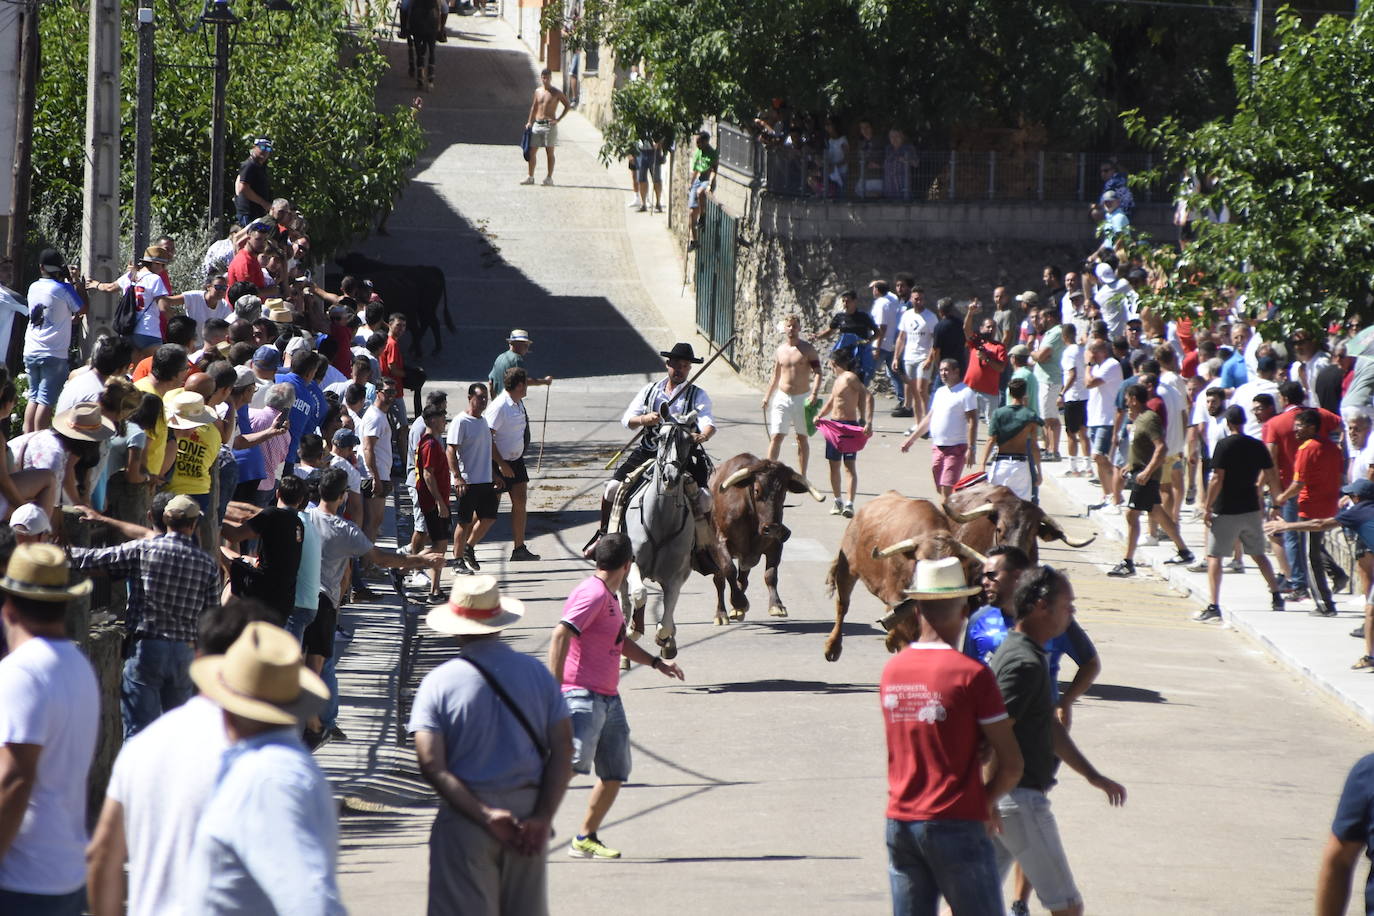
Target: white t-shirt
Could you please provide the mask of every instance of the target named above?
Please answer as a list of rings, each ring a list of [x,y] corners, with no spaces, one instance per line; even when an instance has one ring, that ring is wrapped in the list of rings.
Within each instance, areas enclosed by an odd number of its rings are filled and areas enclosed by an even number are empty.
[[[446,438],[447,444],[455,447],[459,458],[459,471],[464,481],[469,484],[491,483],[493,478],[492,459],[492,438],[485,416],[474,417],[464,412],[457,415],[450,423]]]
[[[48,278],[40,278],[28,288],[29,324],[25,334],[23,358],[68,357],[71,341],[73,317],[82,307],[80,298],[69,284]]]
[[[928,309],[917,311],[914,307],[903,312],[898,323],[898,331],[906,334],[904,349],[902,356],[903,361],[909,363],[917,363],[927,358],[933,348],[934,328],[938,320],[936,315]]]
[[[60,413],[80,403],[96,401],[104,390],[105,383],[94,370],[88,367],[70,378],[59,395],[54,411]]]
[[[138,311],[134,333],[162,339],[161,320],[161,312],[157,305],[157,299],[170,295],[160,275],[146,269],[141,269],[135,276],[133,283],[136,291]],[[120,276],[117,282],[121,289],[121,293],[129,287],[131,281],[127,273]]]
[[[1175,386],[1161,381],[1157,386],[1156,392],[1164,403],[1166,409],[1165,436],[1168,456],[1182,454],[1186,441],[1186,431],[1189,419],[1189,409],[1186,397],[1179,392]]]
[[[232,310],[227,301],[223,298],[212,308],[208,306],[203,290],[188,290],[183,292],[185,313],[189,317],[196,321],[198,336],[203,336],[205,322],[213,318],[229,320]]]
[[[509,391],[503,391],[488,407],[484,413],[484,418],[494,435],[495,447],[502,459],[509,461],[517,459],[523,454],[525,432],[528,420],[523,406],[515,402],[511,397]]]
[[[153,721],[149,726],[125,743],[115,762],[106,796],[122,804],[124,832],[128,848],[128,916],[158,916],[179,912],[182,873],[201,813],[213,790],[221,757],[230,744],[224,730],[222,709],[209,700],[198,695]]]
[[[0,888],[21,893],[48,895],[68,895],[85,885],[87,779],[96,744],[100,704],[99,689],[90,662],[71,641],[30,638],[0,661],[0,744],[28,744],[41,746],[36,779],[23,820],[8,852],[0,860]]]
[[[347,477],[347,488],[349,492],[361,493],[361,474],[357,466],[342,456],[336,455],[330,455],[330,466],[344,471]]]
[[[968,431],[967,412],[977,410],[977,401],[974,391],[961,382],[952,387],[942,386],[936,390],[932,398],[930,432],[932,444],[938,446],[950,446],[968,443]]]
[[[1127,281],[1123,279],[1117,279],[1109,283],[1102,283],[1094,290],[1093,297],[1099,307],[1102,318],[1107,324],[1110,337],[1114,339],[1120,336],[1124,336],[1126,321],[1134,315],[1138,297]]]
[[[1245,414],[1246,420],[1243,430],[1244,434],[1257,439],[1262,438],[1262,426],[1255,417],[1253,411],[1253,399],[1260,394],[1268,394],[1273,398],[1276,410],[1282,406],[1282,400],[1278,392],[1278,385],[1273,381],[1252,375],[1250,380],[1235,389],[1228,404],[1241,407]]]
[[[392,431],[390,424],[385,414],[373,403],[363,414],[358,434],[363,444],[359,446],[359,455],[363,457],[366,440],[370,437],[375,437],[375,462],[381,480],[388,482],[391,478],[393,460]],[[361,462],[366,469],[366,459],[361,457]],[[366,476],[373,476],[369,470]]]
[[[1117,413],[1116,398],[1123,381],[1123,376],[1120,364],[1115,358],[1107,357],[1101,365],[1089,364],[1088,369],[1091,378],[1103,380],[1101,385],[1088,389],[1087,422],[1089,426],[1109,426],[1113,424]]]
[[[1374,462],[1374,435],[1370,435],[1366,442],[1365,446],[1352,457],[1350,464],[1347,482],[1367,478],[1369,469]]]
[[[418,475],[415,463],[420,440],[427,429],[422,416],[417,416],[413,421],[408,431],[406,464],[407,468],[406,485],[414,488],[418,483]]]
[[[870,310],[870,314],[875,324],[881,328],[885,324],[887,329],[882,338],[879,348],[888,352],[893,351],[898,331],[898,324],[902,313],[903,305],[893,293],[889,292],[883,296],[874,299]]]
[[[1063,381],[1066,386],[1063,391],[1063,398],[1066,403],[1088,399],[1085,352],[1082,345],[1076,343],[1065,346],[1060,361]],[[1072,385],[1068,385],[1071,371],[1074,380]]]

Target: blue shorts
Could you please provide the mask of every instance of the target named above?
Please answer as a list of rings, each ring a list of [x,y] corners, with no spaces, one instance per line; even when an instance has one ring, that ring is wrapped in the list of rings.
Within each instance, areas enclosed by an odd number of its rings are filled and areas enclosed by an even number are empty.
[[[699,207],[699,199],[701,194],[709,188],[709,182],[698,179],[694,179],[691,184],[689,191],[689,209],[695,209]]]
[[[1088,431],[1093,453],[1105,456],[1112,455],[1112,426],[1089,426]]]
[[[29,399],[48,407],[54,407],[67,379],[69,370],[69,361],[62,357],[48,356],[46,357],[24,357],[24,366],[29,378]]]
[[[602,780],[622,782],[629,778],[631,767],[630,733],[621,698],[617,695],[604,695],[581,688],[573,688],[562,693],[570,713],[573,732],[573,750],[572,767],[575,772],[585,774],[590,773],[594,761],[596,776]]]
[[[159,346],[163,343],[163,338],[136,333],[131,335],[136,347],[140,350],[151,348]]]
[[[652,180],[655,185],[661,184],[661,172],[662,154],[656,150],[645,151],[641,150],[638,154],[636,160],[636,179],[638,183],[648,183],[652,174]]]

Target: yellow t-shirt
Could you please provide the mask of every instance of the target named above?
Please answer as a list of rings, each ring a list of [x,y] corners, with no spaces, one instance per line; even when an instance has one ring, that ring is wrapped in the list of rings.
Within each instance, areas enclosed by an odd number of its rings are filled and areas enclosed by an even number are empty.
[[[144,454],[144,462],[147,473],[155,475],[160,473],[165,456],[168,433],[164,412],[159,410],[156,422],[146,432],[147,442]],[[152,376],[146,376],[133,384],[138,389],[146,393],[157,395]]]
[[[216,425],[211,424],[193,429],[189,434],[176,439],[177,450],[171,475],[166,490],[174,494],[197,495],[209,494],[211,486],[211,472],[219,453],[222,438]]]

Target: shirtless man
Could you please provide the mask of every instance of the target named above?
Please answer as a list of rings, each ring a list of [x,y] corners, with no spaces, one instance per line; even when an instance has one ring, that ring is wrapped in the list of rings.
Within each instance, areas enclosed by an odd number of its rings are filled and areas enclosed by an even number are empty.
[[[809,455],[809,441],[805,414],[807,405],[818,400],[822,376],[819,356],[815,347],[800,338],[801,320],[795,312],[784,317],[783,328],[787,339],[776,351],[772,378],[761,403],[766,414],[770,442],[767,459],[777,460],[786,434],[790,428],[796,435],[799,472],[805,478]]]
[[[849,353],[837,351],[830,356],[835,377],[829,398],[818,414],[862,431],[866,436],[871,435],[874,400],[873,396],[852,368]],[[854,500],[857,487],[856,452],[841,452],[827,440],[826,452],[834,501],[831,514],[852,518],[854,513]],[[847,501],[840,497],[841,460],[848,475]]]
[[[545,67],[540,73],[541,85],[534,91],[526,128],[532,130],[528,163],[528,174],[522,185],[533,185],[538,148],[544,148],[547,156],[547,175],[543,181],[543,185],[552,185],[555,162],[554,150],[557,144],[557,125],[570,109],[569,101],[562,91],[551,86],[551,71]],[[562,113],[557,113],[560,102],[563,107]]]
[[[1022,500],[1032,500],[1040,480],[1038,460],[1038,449],[1034,447],[1039,426],[1043,423],[1026,403],[1027,386],[1024,378],[1013,378],[1007,388],[1009,403],[993,411],[988,426],[989,435],[985,445],[982,460],[988,483],[1008,487]],[[995,446],[998,452],[994,460],[992,455]]]

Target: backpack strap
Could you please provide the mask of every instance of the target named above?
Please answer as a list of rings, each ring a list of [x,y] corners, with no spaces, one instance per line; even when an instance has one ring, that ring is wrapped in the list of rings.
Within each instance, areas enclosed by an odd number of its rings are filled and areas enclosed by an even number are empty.
[[[516,718],[528,736],[538,753],[542,761],[547,761],[550,756],[550,752],[538,735],[528,719],[509,694],[490,672],[471,657],[460,653],[457,657],[466,661],[478,671],[487,683]]]

